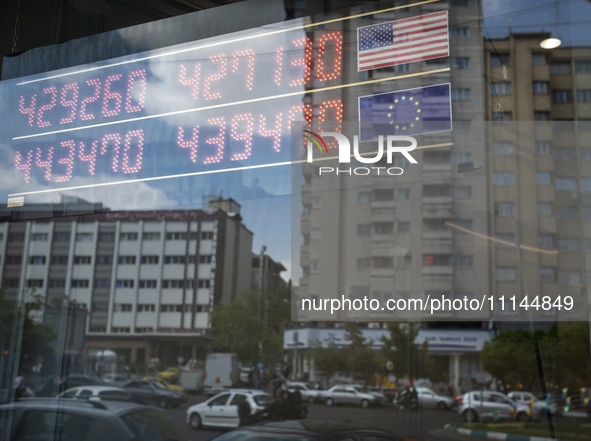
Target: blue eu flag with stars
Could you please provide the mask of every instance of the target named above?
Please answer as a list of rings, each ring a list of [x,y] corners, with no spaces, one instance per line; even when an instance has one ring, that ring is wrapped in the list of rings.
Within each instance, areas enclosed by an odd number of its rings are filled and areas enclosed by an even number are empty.
[[[436,85],[359,97],[360,141],[376,140],[378,136],[399,135],[415,135],[452,130],[452,125],[450,91],[450,83]]]

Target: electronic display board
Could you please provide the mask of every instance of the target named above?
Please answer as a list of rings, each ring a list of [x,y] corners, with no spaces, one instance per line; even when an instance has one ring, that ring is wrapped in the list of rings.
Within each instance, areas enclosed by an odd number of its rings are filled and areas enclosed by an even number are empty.
[[[2,115],[4,120],[1,143],[8,148],[6,162],[11,164],[12,187],[5,198],[75,187],[86,181],[102,185],[131,181],[135,182],[288,162],[290,157],[288,132],[293,121],[312,120],[312,107],[302,99],[319,83],[325,88],[341,83],[343,38],[342,31],[325,30],[308,35],[299,21],[272,26],[175,46],[93,64],[1,82]],[[337,97],[321,101],[317,106],[315,120],[319,131],[324,120],[338,121],[342,119],[342,101]]]

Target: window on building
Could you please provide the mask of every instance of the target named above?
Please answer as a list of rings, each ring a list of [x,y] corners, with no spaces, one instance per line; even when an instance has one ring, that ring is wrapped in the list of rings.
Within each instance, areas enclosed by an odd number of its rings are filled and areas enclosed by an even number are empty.
[[[139,234],[135,232],[122,232],[119,237],[120,241],[137,241],[139,237]]]
[[[558,63],[552,63],[550,66],[550,73],[553,74],[570,74],[571,72],[571,67],[570,63],[566,62],[562,62]]]
[[[540,267],[539,270],[539,278],[541,282],[554,282],[555,280],[555,268],[551,267]]]
[[[544,249],[550,249],[554,248],[554,236],[553,234],[541,233],[543,234],[538,234],[538,247]]]
[[[392,222],[374,222],[373,225],[373,230],[376,235],[378,235],[393,234],[394,228],[394,223]]]
[[[185,281],[182,279],[163,279],[162,282],[162,288],[179,289],[181,289],[185,287]]]
[[[199,313],[208,313],[210,310],[210,306],[208,305],[197,305],[197,309],[196,312]]]
[[[543,111],[537,111],[535,112],[534,113],[534,121],[548,121],[549,119],[549,112]]]
[[[496,53],[498,54],[491,54],[490,57],[490,65],[493,66],[509,66],[510,61],[510,57],[509,54],[502,54]]]
[[[456,88],[451,90],[451,99],[455,101],[469,101],[471,98],[470,89],[466,88]]]
[[[133,305],[128,303],[115,303],[113,306],[113,310],[116,312],[132,312],[133,308]]]
[[[551,177],[550,172],[537,172],[536,175],[536,184],[539,185],[551,185]]]
[[[118,257],[118,263],[121,265],[136,264],[136,256],[132,255],[123,255]]]
[[[364,236],[370,236],[371,234],[371,224],[358,224],[357,227],[357,235],[361,237]]]
[[[116,288],[134,288],[134,280],[132,279],[118,279],[116,282]]]
[[[311,207],[314,208],[321,208],[322,206],[322,198],[320,197],[312,197],[311,202]]]
[[[591,148],[580,148],[578,154],[579,160],[586,161],[587,161],[591,160]]]
[[[511,93],[511,83],[509,82],[493,82],[492,85],[493,89],[497,96],[498,95],[510,95]]]
[[[581,277],[580,272],[576,271],[559,271],[558,278],[559,285],[560,284],[580,284],[581,282]]]
[[[371,192],[359,192],[358,195],[358,204],[362,205],[371,203],[371,196],[372,196]]]
[[[46,263],[46,256],[30,256],[29,259],[29,264],[34,265],[42,265]]]
[[[92,242],[94,239],[94,233],[88,232],[86,233],[77,233],[75,236],[75,240],[78,242]]]
[[[410,188],[398,188],[396,191],[396,200],[400,201],[405,200],[409,200],[410,198]]]
[[[53,241],[56,242],[69,242],[71,235],[69,232],[55,232],[53,235]]]
[[[137,311],[140,312],[155,312],[156,308],[156,305],[154,304],[138,304],[137,307]]]
[[[544,155],[550,153],[550,142],[548,141],[536,141],[535,144],[535,150],[536,154]]]
[[[453,57],[451,60],[451,67],[455,69],[468,69],[469,67],[469,58],[467,57]]]
[[[570,90],[553,90],[552,93],[552,102],[557,103],[567,103],[572,102],[572,91]]]
[[[453,265],[456,267],[472,267],[473,265],[473,256],[471,255],[457,255],[453,256]]]
[[[98,255],[97,258],[97,264],[102,265],[111,265],[113,262],[113,256],[111,255]]]
[[[393,257],[389,256],[375,256],[371,258],[372,260],[372,264],[373,268],[393,268]]]
[[[111,279],[109,278],[99,278],[95,279],[95,287],[98,288],[110,288],[111,284]]]
[[[91,256],[77,255],[78,256],[74,256],[74,260],[73,261],[75,265],[90,265],[92,262],[92,258]]]
[[[166,235],[166,240],[178,241],[181,240],[186,240],[187,236],[187,232],[167,232]]]
[[[313,240],[317,240],[321,239],[322,235],[322,230],[319,228],[311,228],[310,231],[310,239]]]
[[[161,240],[161,233],[159,232],[144,232],[142,236],[143,240],[146,241],[157,241]]]
[[[394,190],[392,189],[374,189],[372,193],[372,200],[375,201],[393,201],[394,199]]]
[[[448,266],[452,265],[452,256],[447,254],[424,254],[423,257],[423,264],[426,266]]]
[[[495,247],[499,248],[508,247],[514,247],[515,245],[515,236],[516,235],[508,233],[510,234],[496,234],[495,237],[496,241],[495,242]]]
[[[138,283],[139,288],[148,289],[153,289],[157,288],[157,280],[155,279],[140,279]]]
[[[450,30],[450,37],[455,38],[466,38],[470,36],[469,28],[465,27],[451,27]]]
[[[111,332],[114,333],[118,334],[119,333],[129,333],[131,332],[131,328],[129,327],[117,327],[113,326],[112,328],[111,326]]]
[[[504,173],[494,173],[493,176],[493,184],[496,185],[513,185],[514,183],[514,174],[510,172],[506,172]]]
[[[470,186],[453,186],[452,189],[452,196],[456,199],[462,199],[471,198],[472,194],[472,187]]]
[[[571,148],[560,148],[554,150],[554,159],[557,161],[572,161],[576,160],[576,153],[575,149]]]
[[[560,191],[577,191],[577,182],[575,178],[556,178],[555,181],[555,190]]]
[[[510,142],[495,142],[492,146],[492,151],[493,155],[510,155],[514,153],[513,144]]]
[[[537,214],[540,216],[551,216],[552,214],[552,204],[548,202],[539,202],[537,205]]]
[[[158,264],[159,262],[159,256],[157,255],[143,255],[142,257],[141,255],[140,262],[142,264]]]
[[[397,233],[400,234],[406,234],[410,232],[410,222],[408,221],[398,221],[397,224]]]
[[[71,287],[74,288],[89,288],[90,284],[90,281],[87,279],[72,279],[71,282]]]
[[[167,264],[185,264],[186,260],[186,256],[182,255],[167,255],[169,256],[164,256],[164,263]]]
[[[575,73],[591,73],[591,60],[575,60]]]
[[[211,286],[211,281],[208,279],[198,279],[198,288],[210,288]]]
[[[473,228],[473,220],[471,219],[454,219],[450,222],[452,223],[456,226],[460,227],[460,228],[468,230],[472,230]],[[461,230],[455,230],[459,233],[461,233]]]
[[[99,239],[98,239],[100,243],[110,242],[114,242],[115,240],[115,233],[107,232],[103,233],[99,233]]]
[[[26,284],[27,287],[30,288],[42,288],[43,286],[43,279],[27,279]]]
[[[61,289],[65,288],[66,282],[66,280],[61,278],[59,279],[50,278],[48,281],[48,288],[61,288]]]
[[[560,238],[558,242],[558,247],[560,251],[566,251],[568,252],[579,251],[579,239],[570,239]]]
[[[577,102],[591,102],[591,89],[578,89],[576,92],[576,98]]]
[[[68,256],[66,255],[53,255],[55,256],[51,256],[51,261],[50,261],[52,265],[67,265],[68,263]]]
[[[573,207],[559,207],[556,211],[556,218],[560,220],[576,220],[578,216],[578,209]]]
[[[200,255],[199,258],[199,263],[202,264],[209,264],[213,263],[213,255]],[[192,255],[191,257],[193,257]]]
[[[531,64],[534,65],[545,65],[546,63],[546,55],[541,53],[532,53],[531,56]]]
[[[453,166],[454,165],[471,162],[472,161],[472,157],[470,152],[459,152],[457,153],[452,153],[450,158],[450,162]]]
[[[32,233],[30,236],[30,240],[33,241],[38,241],[40,242],[49,240],[49,234],[47,233]]]
[[[516,276],[517,272],[515,267],[498,267],[496,268],[495,269],[495,280],[500,281],[512,281],[516,280]]]
[[[579,182],[581,192],[591,192],[591,178],[581,178]]]
[[[200,239],[203,240],[213,240],[214,238],[214,232],[212,231],[202,231],[200,234]]]
[[[548,92],[548,82],[542,81],[534,81],[533,84],[533,93],[536,95],[546,95]]]
[[[506,203],[498,203],[497,206],[497,210],[498,216],[511,216],[515,214],[515,205],[512,203],[508,202]]]

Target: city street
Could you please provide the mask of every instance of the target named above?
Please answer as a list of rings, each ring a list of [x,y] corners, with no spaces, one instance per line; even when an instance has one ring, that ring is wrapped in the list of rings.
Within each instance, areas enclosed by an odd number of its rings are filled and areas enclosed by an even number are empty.
[[[383,407],[364,409],[357,407],[329,407],[322,404],[313,404],[308,407],[309,411],[308,418],[313,419],[343,421],[361,424],[391,431],[402,436],[411,435],[419,436],[427,441],[439,441],[450,438],[450,434],[432,433],[436,431],[440,431],[447,423],[461,422],[461,417],[454,411],[422,410],[418,412],[402,411],[397,411],[390,407]],[[185,429],[189,439],[193,441],[208,441],[223,431],[212,429],[203,429],[192,431],[188,426],[185,419],[186,409],[191,405],[205,400],[205,396],[191,396],[188,403],[176,409],[167,409],[166,412],[173,421],[181,428]]]

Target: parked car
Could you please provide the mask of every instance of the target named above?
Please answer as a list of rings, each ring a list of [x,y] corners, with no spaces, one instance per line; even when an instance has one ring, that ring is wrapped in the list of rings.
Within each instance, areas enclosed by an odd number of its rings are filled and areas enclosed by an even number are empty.
[[[127,391],[136,399],[148,404],[155,404],[162,408],[173,407],[177,407],[181,404],[187,401],[186,395],[169,390],[164,386],[159,383],[140,380],[131,380],[122,385],[123,389]]]
[[[506,395],[510,398],[520,404],[523,404],[528,406],[533,399],[533,408],[543,412],[548,406],[548,403],[530,392],[522,391],[511,391]]]
[[[442,410],[451,409],[454,405],[454,399],[451,397],[439,395],[432,390],[426,387],[415,387],[418,395],[418,404],[420,408],[427,409],[435,409]]]
[[[531,417],[528,406],[516,402],[502,393],[490,391],[474,391],[466,393],[462,397],[458,409],[458,413],[463,417],[466,422],[473,422],[494,419],[514,419],[518,421],[528,421]]]
[[[319,391],[314,389],[309,388],[307,384],[303,382],[297,382],[288,381],[286,384],[287,390],[292,393],[298,388],[302,396],[302,401],[305,401],[309,403],[313,403],[318,401]]]
[[[159,377],[166,381],[171,382],[175,382],[178,380],[179,374],[179,368],[177,367],[168,367],[163,371],[159,372]]]
[[[92,399],[137,402],[137,401],[129,392],[118,387],[110,386],[102,386],[80,386],[69,389],[60,394],[55,398],[62,399],[70,399],[87,400]]]
[[[183,393],[184,392],[184,388],[178,385],[174,384],[172,384],[164,380],[159,377],[152,377],[148,376],[143,378],[144,381],[152,381],[160,383],[168,389],[174,391]]]
[[[323,391],[319,391],[318,399],[329,406],[345,404],[354,405],[358,405],[364,408],[374,405],[382,404],[383,400],[377,396],[366,392],[361,392],[351,385],[338,385],[330,388],[330,389]]]
[[[101,379],[104,383],[112,384],[114,383],[121,384],[127,381],[127,379],[126,375],[122,374],[112,373],[107,373],[102,376]]]
[[[382,430],[354,424],[330,421],[310,420],[294,420],[292,421],[273,422],[243,427],[223,434],[213,439],[217,441],[240,441],[275,440],[279,441],[283,440],[314,441],[355,440],[367,439],[385,441],[399,441],[400,437],[392,433]]]
[[[238,427],[240,423],[240,419],[238,413],[238,403],[243,400],[246,400],[250,406],[251,414],[263,411],[272,401],[272,396],[259,390],[237,389],[231,389],[214,396],[203,402],[189,407],[186,412],[186,421],[192,429],[197,429],[203,426],[216,427]]]
[[[89,375],[79,374],[74,374],[66,376],[60,383],[59,390],[61,392],[72,388],[80,386],[101,385],[107,385],[104,381],[97,377]]]
[[[13,440],[76,441],[92,441],[104,439],[111,441],[124,441],[146,439],[153,441],[177,440],[186,441],[186,436],[161,410],[136,403],[117,401],[87,401],[47,398],[32,398],[0,406],[0,427],[9,433],[8,439]]]

